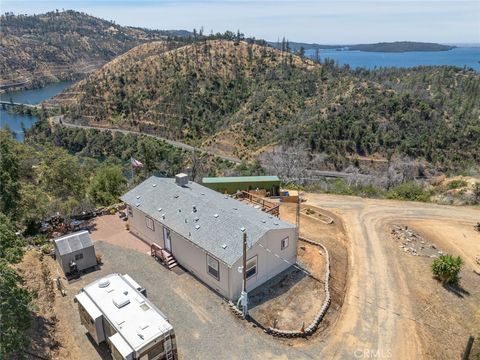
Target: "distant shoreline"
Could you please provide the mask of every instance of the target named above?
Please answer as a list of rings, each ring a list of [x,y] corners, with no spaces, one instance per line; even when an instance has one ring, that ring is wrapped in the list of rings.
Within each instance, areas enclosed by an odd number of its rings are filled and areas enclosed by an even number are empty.
[[[288,46],[290,50],[297,52],[303,48],[303,50],[326,50],[353,51],[374,52],[393,53],[416,52],[429,52],[448,51],[458,47],[454,45],[445,45],[436,43],[414,42],[403,41],[399,42],[385,42],[369,44],[339,45],[325,45],[313,43],[288,42]],[[276,48],[281,48],[287,45],[286,41],[282,46],[282,42],[268,42],[269,45]]]

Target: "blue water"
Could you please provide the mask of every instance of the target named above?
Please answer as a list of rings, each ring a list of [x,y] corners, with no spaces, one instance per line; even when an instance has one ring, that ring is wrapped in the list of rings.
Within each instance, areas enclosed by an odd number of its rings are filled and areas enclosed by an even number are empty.
[[[50,84],[43,88],[39,89],[20,91],[11,92],[0,94],[0,99],[3,101],[8,101],[13,100],[13,102],[29,104],[37,104],[54,96],[59,93],[72,84],[72,82],[59,82],[61,83]],[[14,134],[17,140],[23,141],[24,137],[22,126],[27,129],[31,127],[38,119],[37,117],[14,114],[12,114],[0,107],[0,124],[1,128],[8,127]]]
[[[464,66],[471,67],[480,73],[480,47],[459,47],[448,51],[430,52],[383,53],[379,52],[345,51],[330,49],[320,50],[320,57],[321,61],[330,58],[342,65],[348,64],[352,68],[364,67],[370,69],[381,67],[411,67],[423,65],[453,65],[463,68]],[[315,51],[310,49],[305,52],[307,56],[314,57]]]

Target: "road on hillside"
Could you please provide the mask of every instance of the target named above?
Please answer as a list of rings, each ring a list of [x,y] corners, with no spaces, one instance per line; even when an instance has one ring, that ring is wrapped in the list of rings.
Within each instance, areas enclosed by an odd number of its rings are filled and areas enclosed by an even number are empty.
[[[93,129],[101,131],[105,131],[116,132],[126,134],[143,135],[158,139],[163,141],[175,147],[191,152],[198,151],[212,155],[237,164],[241,163],[241,160],[235,157],[229,156],[212,151],[199,148],[196,148],[192,146],[178,141],[172,140],[152,134],[144,133],[137,131],[114,128],[109,128],[87,125],[80,125],[67,122],[65,120],[62,116],[54,116],[53,119],[54,124],[62,125],[63,126],[72,128],[89,129]]]
[[[470,230],[471,225],[480,219],[480,210],[470,207],[458,207],[419,203],[396,201],[364,199],[355,197],[313,194],[306,194],[307,204],[326,209],[337,214],[343,219],[349,240],[349,267],[347,291],[342,311],[338,322],[329,332],[325,345],[320,351],[322,358],[334,359],[371,358],[375,354],[375,358],[404,359],[419,359],[428,358],[425,342],[421,335],[427,325],[418,320],[413,310],[413,306],[418,306],[418,299],[411,292],[407,281],[415,281],[416,276],[431,277],[428,273],[411,275],[415,270],[402,267],[398,246],[390,241],[386,225],[401,221],[433,221],[442,232],[442,224],[450,224]],[[470,259],[474,253],[480,254],[480,243],[471,235],[452,245],[464,259]],[[446,331],[441,341],[456,341],[458,348],[462,346],[459,339],[448,335],[449,324],[443,324],[442,330]],[[472,296],[463,301],[474,301]]]

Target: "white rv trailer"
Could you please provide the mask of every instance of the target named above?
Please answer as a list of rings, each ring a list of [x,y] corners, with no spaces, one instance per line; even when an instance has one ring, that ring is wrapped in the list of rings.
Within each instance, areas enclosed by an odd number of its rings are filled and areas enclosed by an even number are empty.
[[[85,286],[75,298],[77,302],[81,321],[97,344],[106,341],[111,351],[113,360],[134,360],[138,359],[159,360],[174,360],[178,359],[174,329],[164,314],[153,305],[141,292],[142,288],[128,275],[110,274]]]

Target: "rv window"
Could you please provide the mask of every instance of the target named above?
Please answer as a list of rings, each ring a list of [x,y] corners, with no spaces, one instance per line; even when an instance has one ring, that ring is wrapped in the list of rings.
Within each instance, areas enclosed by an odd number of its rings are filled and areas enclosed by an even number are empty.
[[[219,261],[207,254],[207,270],[209,274],[218,280],[219,280]]]
[[[246,271],[247,279],[248,279],[256,275],[257,273],[257,256],[255,256],[247,261]]]
[[[288,247],[289,242],[289,238],[288,237],[281,240],[281,250],[282,250]]]
[[[146,217],[146,224],[147,228],[152,229],[150,230],[154,231],[154,220],[152,218]]]
[[[78,260],[83,259],[83,253],[79,253],[81,254],[76,254],[75,257],[76,262]]]

